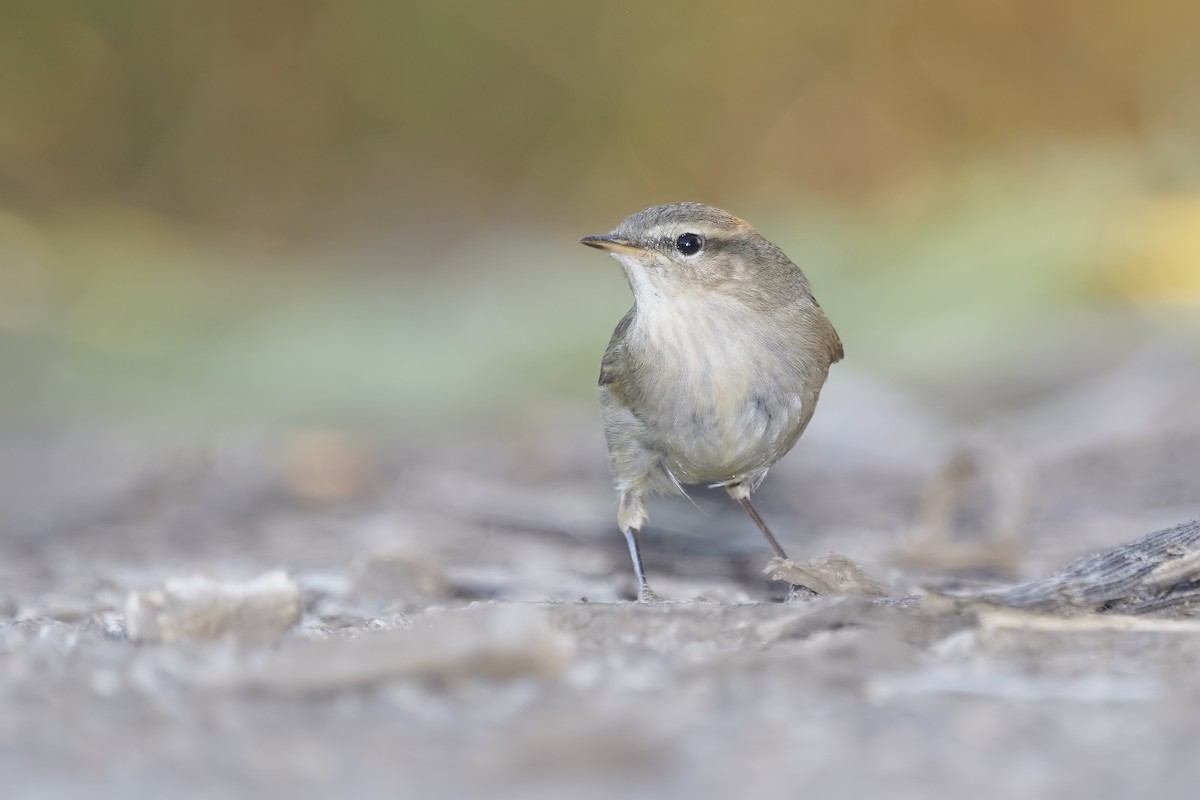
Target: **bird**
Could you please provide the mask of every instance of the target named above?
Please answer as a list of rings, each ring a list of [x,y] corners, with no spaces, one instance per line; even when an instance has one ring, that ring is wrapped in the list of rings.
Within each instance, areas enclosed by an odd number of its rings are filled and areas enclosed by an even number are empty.
[[[722,488],[745,509],[779,559],[787,555],[753,504],[750,497],[774,464],[790,451],[811,420],[831,365],[845,357],[842,341],[813,294],[808,279],[786,254],[742,219],[716,207],[693,201],[652,206],[627,217],[609,233],[582,237],[580,243],[607,252],[621,265],[635,302],[617,325],[603,355],[598,383],[602,420],[617,501],[617,524],[626,541],[636,577],[638,601],[651,602],[659,599],[648,583],[640,554],[640,534],[648,519],[648,495],[686,494],[685,486],[699,484]]]

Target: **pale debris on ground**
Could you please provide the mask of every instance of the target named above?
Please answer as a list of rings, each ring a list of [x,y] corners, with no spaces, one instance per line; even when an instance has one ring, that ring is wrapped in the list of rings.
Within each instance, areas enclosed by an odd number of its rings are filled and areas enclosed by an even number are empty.
[[[271,571],[245,581],[219,580],[203,576],[170,579],[160,588],[130,593],[125,602],[126,630],[130,640],[176,642],[218,639],[228,637],[243,641],[270,641],[279,637],[299,621],[302,609],[301,588],[284,571]]]
[[[831,553],[803,563],[776,557],[771,560],[764,571],[771,579],[786,582],[795,586],[807,588],[818,595],[845,595],[869,597],[884,597],[888,595],[887,590],[868,575],[861,566],[842,555]]]

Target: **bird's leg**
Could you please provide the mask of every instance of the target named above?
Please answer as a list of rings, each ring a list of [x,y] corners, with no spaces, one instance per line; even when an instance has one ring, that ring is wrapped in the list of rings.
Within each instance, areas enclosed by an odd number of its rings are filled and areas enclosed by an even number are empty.
[[[762,518],[752,504],[748,496],[748,492],[743,495],[742,492],[735,493],[731,491],[730,493],[743,507],[758,527],[774,551],[777,557],[785,560],[788,558],[785,552]]]
[[[639,538],[640,529],[647,519],[644,497],[641,492],[634,490],[620,491],[619,500],[618,525],[625,536],[638,584],[638,601],[643,602],[651,602],[659,599],[647,583],[640,553]]]
[[[651,602],[657,600],[657,596],[649,586],[645,574],[640,553],[639,538],[639,530],[628,526],[623,532],[626,539],[638,584],[638,602]]]
[[[788,557],[762,518],[752,504],[749,498],[749,489],[743,485],[735,485],[728,487],[729,494],[740,503],[761,531],[774,551],[778,559],[787,561]],[[796,597],[808,598],[820,594],[805,586],[792,584],[788,599]]]

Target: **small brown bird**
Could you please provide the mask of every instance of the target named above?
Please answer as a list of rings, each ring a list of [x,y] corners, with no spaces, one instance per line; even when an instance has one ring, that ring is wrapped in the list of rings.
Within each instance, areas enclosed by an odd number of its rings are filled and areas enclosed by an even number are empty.
[[[609,252],[621,264],[634,296],[634,306],[618,324],[602,360],[599,382],[604,427],[619,504],[618,524],[627,541],[643,602],[656,599],[646,580],[640,555],[639,532],[647,520],[646,494],[683,494],[686,483],[721,486],[746,509],[780,559],[787,556],[749,499],[772,466],[791,449],[810,421],[830,366],[843,358],[843,343],[810,291],[809,281],[787,256],[746,222],[722,210],[698,202],[653,206],[626,218],[609,234],[583,237],[580,243]]]

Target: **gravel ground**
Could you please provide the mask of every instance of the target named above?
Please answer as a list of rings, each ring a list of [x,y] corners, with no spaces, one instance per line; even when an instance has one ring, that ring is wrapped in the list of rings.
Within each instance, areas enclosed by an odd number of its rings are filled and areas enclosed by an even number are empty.
[[[566,796],[771,797],[857,793],[897,798],[1118,797],[1191,793],[1200,776],[1192,751],[1200,733],[1200,622],[1178,612],[1169,618],[1041,617],[934,602],[926,588],[991,585],[1040,576],[1081,555],[1200,514],[1200,376],[1192,346],[1152,345],[1134,359],[967,418],[839,364],[809,435],[763,484],[760,507],[797,560],[837,553],[858,563],[887,589],[888,602],[844,595],[784,603],[785,589],[762,574],[770,552],[748,520],[716,491],[653,504],[644,549],[652,583],[667,602],[646,606],[628,602],[633,580],[616,530],[595,410],[567,408],[509,428],[389,437],[386,432],[233,430],[199,436],[91,423],[5,433],[0,453],[0,763],[6,797]]]

